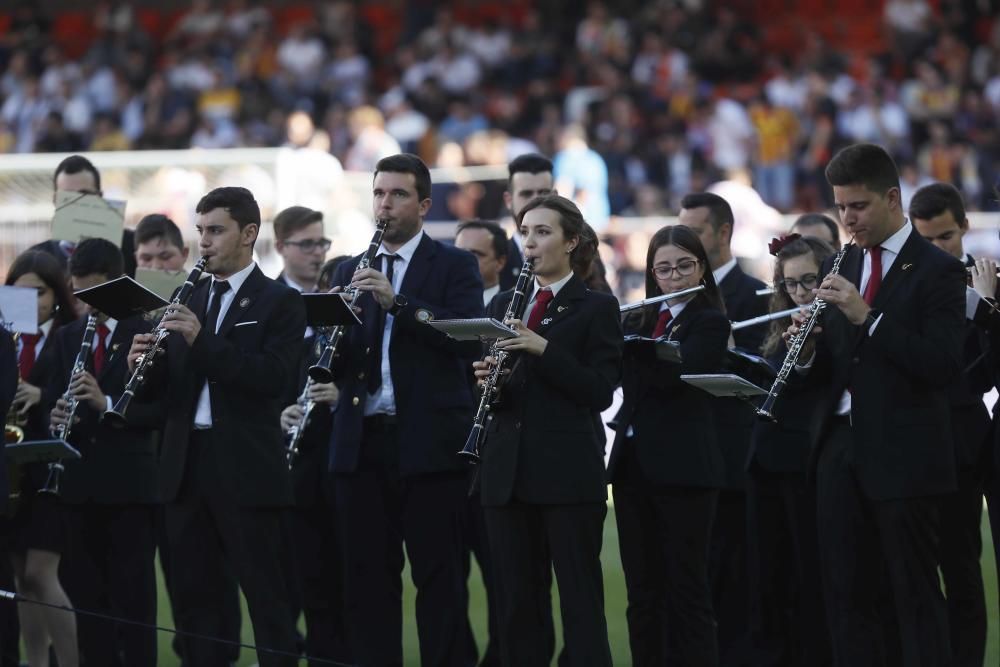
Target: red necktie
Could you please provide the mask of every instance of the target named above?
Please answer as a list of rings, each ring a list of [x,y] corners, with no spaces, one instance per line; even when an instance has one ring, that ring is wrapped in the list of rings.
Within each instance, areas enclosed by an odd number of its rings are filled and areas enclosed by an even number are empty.
[[[874,300],[882,281],[882,250],[881,246],[876,246],[869,250],[871,257],[871,271],[869,279],[864,291],[863,298],[867,305],[871,306]]]
[[[106,351],[106,342],[109,331],[105,324],[101,323],[97,327],[96,331],[97,335],[97,339],[93,351],[93,358],[95,375],[100,375],[105,361]]]
[[[665,334],[667,327],[672,319],[672,314],[669,308],[668,308],[661,311],[652,335],[654,339],[659,338]]]
[[[18,360],[20,377],[25,380],[29,377],[36,359],[36,346],[42,334],[22,334],[20,338],[22,345]]]
[[[546,288],[539,291],[536,295],[536,302],[532,310],[526,326],[533,331],[537,331],[549,303],[553,298],[553,294],[551,290]]]

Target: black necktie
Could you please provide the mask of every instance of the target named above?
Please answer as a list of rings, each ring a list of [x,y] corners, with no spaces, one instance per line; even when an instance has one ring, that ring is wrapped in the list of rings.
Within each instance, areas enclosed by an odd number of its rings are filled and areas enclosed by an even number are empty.
[[[229,290],[229,284],[226,280],[213,281],[211,302],[204,320],[203,327],[208,329],[212,334],[216,333],[218,320],[221,308],[221,303],[223,295]]]
[[[382,348],[386,317],[386,311],[376,304],[378,311],[373,339],[372,351],[369,357],[368,381],[367,385],[368,393],[373,394],[380,388],[382,381],[381,375],[382,357]],[[381,255],[383,272],[392,285],[394,272],[394,263],[399,255]]]

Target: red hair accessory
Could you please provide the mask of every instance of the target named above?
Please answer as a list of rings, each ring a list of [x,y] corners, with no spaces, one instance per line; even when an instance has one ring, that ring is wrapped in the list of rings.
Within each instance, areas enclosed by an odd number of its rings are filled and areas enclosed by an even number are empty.
[[[775,256],[786,246],[790,243],[802,237],[797,233],[787,234],[780,237],[772,239],[768,244],[769,253],[774,256]]]

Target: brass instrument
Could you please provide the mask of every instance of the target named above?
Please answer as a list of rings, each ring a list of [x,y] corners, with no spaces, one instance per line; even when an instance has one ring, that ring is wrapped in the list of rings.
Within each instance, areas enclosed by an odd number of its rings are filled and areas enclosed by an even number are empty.
[[[186,305],[208,261],[208,257],[202,257],[197,262],[171,302],[166,309],[152,332],[156,337],[150,347],[137,358],[134,371],[127,383],[121,396],[111,409],[105,412],[103,418],[113,426],[121,428],[126,425],[126,412],[134,395],[144,381],[149,368],[154,364],[154,360],[161,349],[165,344],[169,331],[162,327],[163,317],[179,305]]]
[[[493,417],[493,409],[499,396],[501,385],[511,353],[499,348],[495,342],[488,353],[495,361],[483,385],[479,404],[470,434],[463,448],[457,454],[474,464],[479,461],[479,451],[484,443],[488,425]],[[528,286],[533,277],[533,258],[526,258],[519,274],[509,306],[504,318],[504,322],[511,320],[521,320],[528,303]]]
[[[657,304],[667,300],[678,298],[699,292],[705,289],[705,285],[697,285],[697,286],[670,293],[644,299],[640,301],[624,305],[620,307],[620,313],[624,313],[651,305]]]
[[[758,417],[772,421],[776,421],[773,414],[774,406],[790,375],[797,363],[803,346],[816,324],[819,317],[826,305],[825,301],[821,299],[815,299],[808,307],[808,319],[799,327],[798,332],[788,341],[788,351],[765,400],[756,411]],[[838,275],[841,263],[853,243],[848,243],[843,246],[834,259],[829,275]]]
[[[97,313],[91,313],[88,317],[81,345],[71,370],[67,388],[61,398],[67,405],[67,418],[65,423],[55,426],[51,430],[53,436],[67,442],[70,435],[78,406],[79,400],[72,391],[73,380],[81,373],[86,372],[86,365],[92,352],[97,325]],[[61,475],[64,469],[61,459],[48,463],[48,476],[43,487],[39,489],[39,493],[48,493],[58,495],[59,491]]]
[[[333,326],[329,339],[316,363],[308,369],[309,378],[320,383],[332,383],[332,375],[331,366],[341,339],[346,332],[344,325]],[[388,220],[378,219],[376,223],[376,230],[367,249],[361,258],[356,268],[356,272],[368,268],[377,255],[384,233],[388,226]],[[360,291],[355,289],[349,289],[344,294],[350,297],[349,306],[354,307],[360,295]]]

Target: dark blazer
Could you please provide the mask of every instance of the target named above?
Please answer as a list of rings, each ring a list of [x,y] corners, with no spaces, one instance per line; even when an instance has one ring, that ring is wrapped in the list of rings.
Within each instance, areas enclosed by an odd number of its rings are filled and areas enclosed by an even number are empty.
[[[6,417],[15,396],[19,377],[16,350],[12,334],[6,329],[0,326],[0,413]],[[3,448],[0,448],[0,487],[0,515],[6,511],[9,491]]]
[[[61,478],[60,496],[65,502],[76,503],[91,502],[113,504],[152,503],[157,502],[156,481],[156,441],[151,425],[159,411],[158,407],[148,404],[137,404],[129,408],[127,428],[119,429],[102,422],[103,409],[97,412],[84,403],[79,403],[76,414],[80,421],[74,424],[68,441],[81,452],[82,459],[64,461],[65,470]],[[151,331],[151,324],[140,317],[131,317],[117,323],[105,353],[105,363],[96,378],[103,393],[114,402],[119,398],[128,379],[127,356],[133,336]],[[67,389],[74,363],[81,347],[86,324],[85,316],[57,330],[52,338],[53,366],[45,394],[47,410],[51,410],[57,400]],[[92,353],[86,365],[88,372],[95,373]]]
[[[753,408],[747,403],[735,398],[717,398],[713,402],[718,440],[726,467],[726,479],[724,489],[739,490],[745,488],[746,478],[745,468],[749,450],[749,440],[756,420]],[[725,277],[719,285],[726,309],[726,315],[730,321],[740,321],[766,314],[768,310],[768,298],[755,295],[757,290],[765,287],[764,282],[745,274],[738,263]],[[767,326],[745,327],[733,333],[735,347],[753,354],[759,354],[767,330]]]
[[[123,232],[122,240],[120,246],[124,262],[124,269],[126,274],[134,278],[137,266],[135,255],[134,229],[126,228]],[[58,240],[50,239],[31,246],[29,250],[40,250],[49,253],[59,260],[64,270],[67,268],[69,256]]]
[[[513,238],[509,238],[508,243],[506,263],[500,273],[499,280],[500,290],[505,291],[513,288],[517,280],[518,275],[524,262],[524,258],[522,253],[516,242]]]
[[[827,418],[832,417],[843,392],[850,386],[852,397],[853,463],[863,491],[873,499],[896,499],[945,493],[955,490],[955,461],[949,389],[961,372],[962,347],[965,331],[965,270],[961,262],[939,250],[913,230],[885,276],[872,306],[883,315],[872,336],[868,336],[868,327],[852,325],[837,307],[828,307],[821,313],[823,333],[818,339],[816,359],[807,379],[827,385]],[[841,264],[841,274],[857,286],[861,281],[863,252],[852,246]],[[824,262],[824,273],[832,266],[833,257]]]
[[[389,347],[389,355],[400,441],[399,471],[402,476],[460,469],[462,463],[456,452],[462,448],[471,427],[473,412],[473,396],[468,380],[468,367],[482,353],[477,342],[459,343],[427,325],[421,318],[428,312],[436,319],[480,318],[483,313],[483,288],[475,257],[466,251],[435,241],[424,233],[404,275],[399,291],[409,302],[394,318]],[[363,424],[364,406],[368,398],[366,374],[371,337],[380,308],[369,292],[358,297],[365,326],[350,328],[339,345],[332,371],[342,394],[333,417],[329,465],[334,472],[352,472],[357,469]],[[349,284],[361,255],[337,267],[334,279],[336,286]]]
[[[718,445],[711,404],[714,399],[711,395],[681,380],[680,374],[718,373],[722,367],[730,331],[729,321],[723,314],[699,298],[689,303],[668,328],[670,338],[680,343],[682,364],[647,360],[630,353],[630,345],[625,347],[623,382],[624,400],[616,418],[617,428],[608,466],[608,478],[612,483],[616,481],[617,465],[624,455],[633,456],[645,479],[655,484],[706,487],[721,487],[724,481],[725,470],[721,452]],[[625,324],[626,332],[651,336],[652,326],[640,331],[641,312],[629,318]],[[625,437],[630,425],[634,437]]]
[[[291,468],[291,475],[296,507],[311,507],[323,501],[322,491],[328,472],[330,430],[332,426],[332,415],[330,406],[326,404],[316,404],[299,444],[298,454]],[[299,372],[283,404],[287,406],[296,403],[308,379],[308,368],[315,363],[321,350],[314,334],[304,339],[302,343],[302,354]]]
[[[995,362],[985,332],[973,322],[966,320],[962,354],[962,374],[949,389],[948,394],[952,412],[952,420],[957,470],[960,480],[981,479],[986,471],[986,455],[989,450],[986,446],[992,427],[989,413],[983,401],[983,395],[994,387],[993,369]]]
[[[813,385],[800,387],[782,393],[774,408],[776,422],[756,420],[754,424],[747,464],[756,464],[765,471],[777,473],[805,473],[813,450],[818,442],[826,410],[826,388]],[[782,343],[776,353],[767,359],[775,370],[779,370],[787,354],[787,347]]]
[[[256,266],[235,296],[216,335],[203,328],[190,348],[181,335],[167,336],[166,362],[155,365],[153,371],[167,367],[166,389],[169,393],[160,464],[160,489],[164,502],[174,501],[183,482],[188,443],[199,396],[205,379],[209,382],[213,422],[212,440],[223,469],[232,473],[218,480],[219,487],[243,506],[271,507],[291,504],[292,496],[284,449],[285,440],[280,425],[280,413],[290,385],[297,372],[305,324],[304,303],[296,291],[268,278]],[[188,306],[198,315],[205,311],[211,280],[201,281],[194,289]],[[162,378],[146,381],[162,383]]]
[[[538,332],[550,342],[542,356],[520,355],[504,388],[483,450],[480,475],[482,504],[492,506],[508,504],[513,499],[536,504],[563,504],[605,501],[606,497],[604,451],[594,427],[593,414],[611,405],[614,388],[620,382],[623,350],[623,338],[618,302],[613,296],[588,290],[579,278],[573,275],[550,303]],[[489,315],[501,320],[513,293],[509,291],[499,294],[491,303]]]

